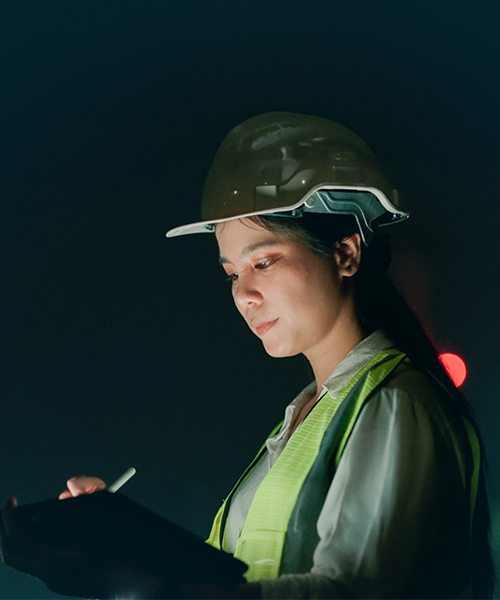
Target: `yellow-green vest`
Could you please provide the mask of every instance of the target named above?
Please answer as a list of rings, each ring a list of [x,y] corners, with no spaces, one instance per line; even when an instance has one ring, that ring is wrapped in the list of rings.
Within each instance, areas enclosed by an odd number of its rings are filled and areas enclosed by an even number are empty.
[[[332,479],[352,430],[363,407],[376,390],[386,383],[403,361],[408,362],[406,355],[395,349],[391,348],[380,352],[356,374],[334,399],[328,392],[316,405],[292,437],[256,491],[233,555],[250,566],[244,577],[249,581],[273,578],[284,573],[303,573],[311,570],[314,551],[319,541],[316,524]],[[218,549],[225,548],[225,526],[231,501],[240,484],[245,480],[265,453],[265,443],[254,460],[243,474],[217,513],[207,542]],[[474,472],[470,481],[471,499],[471,520],[474,508],[479,470],[479,446],[473,429],[466,420],[465,425],[474,456]],[[271,434],[279,430],[280,423]]]

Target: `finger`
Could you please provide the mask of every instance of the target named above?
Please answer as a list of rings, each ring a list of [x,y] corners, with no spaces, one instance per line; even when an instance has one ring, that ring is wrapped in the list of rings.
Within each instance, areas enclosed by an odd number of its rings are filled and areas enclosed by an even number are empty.
[[[106,483],[102,480],[96,477],[84,476],[72,477],[67,482],[67,488],[73,497],[85,494],[89,494],[106,489],[107,487]]]
[[[61,500],[66,499],[74,497],[73,496],[69,490],[65,490],[59,494],[58,499]]]

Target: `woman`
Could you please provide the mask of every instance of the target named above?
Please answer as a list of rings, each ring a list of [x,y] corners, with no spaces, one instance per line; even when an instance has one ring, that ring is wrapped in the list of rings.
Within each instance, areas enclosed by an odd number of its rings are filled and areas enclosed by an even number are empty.
[[[270,438],[221,508],[208,541],[249,563],[247,581],[259,582],[252,590],[266,598],[351,597],[485,597],[491,594],[491,565],[487,539],[488,513],[475,427],[470,408],[448,378],[422,328],[386,276],[390,255],[386,237],[377,235],[379,227],[405,219],[408,215],[399,209],[396,194],[369,148],[348,129],[325,119],[287,113],[270,113],[251,118],[229,133],[218,152],[205,184],[201,222],[175,229],[169,235],[215,231],[222,265],[231,281],[235,305],[271,357],[305,354],[311,365],[315,379],[286,410],[284,423]]]
[[[208,542],[248,563],[247,584],[236,588],[185,588],[185,595],[195,597],[334,598],[450,598],[491,596],[492,573],[488,542],[488,512],[477,430],[469,407],[449,380],[422,328],[386,276],[390,255],[386,237],[378,234],[378,228],[408,217],[398,206],[396,194],[369,148],[354,133],[326,119],[288,113],[270,113],[254,117],[232,130],[222,144],[206,181],[200,222],[171,230],[168,236],[215,231],[221,263],[231,283],[235,305],[271,357],[306,355],[315,379],[286,409],[283,423],[273,431],[216,516]],[[62,498],[102,489],[106,484],[94,478],[71,479]]]

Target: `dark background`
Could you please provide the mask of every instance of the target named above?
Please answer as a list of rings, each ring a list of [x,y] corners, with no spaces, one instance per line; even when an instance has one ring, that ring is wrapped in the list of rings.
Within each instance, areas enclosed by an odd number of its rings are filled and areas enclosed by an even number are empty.
[[[393,230],[395,258],[391,272],[440,350],[460,352],[468,364],[469,376],[463,389],[477,412],[489,454],[494,548],[500,550],[500,502],[497,424],[500,381],[498,358],[500,149],[499,2],[449,0],[289,1],[0,0],[0,144],[1,358],[0,391],[1,457],[0,497],[15,494],[25,503],[55,496],[72,474],[90,473],[111,481],[131,465],[139,471],[125,489],[127,495],[204,537],[218,505],[291,399],[311,377],[302,358],[278,360],[268,357],[233,308],[213,240],[209,235],[166,240],[165,230],[196,219],[204,177],[221,140],[234,125],[260,112],[287,110],[329,117],[356,131],[392,168],[412,219]],[[0,598],[54,598],[40,583],[0,565]]]

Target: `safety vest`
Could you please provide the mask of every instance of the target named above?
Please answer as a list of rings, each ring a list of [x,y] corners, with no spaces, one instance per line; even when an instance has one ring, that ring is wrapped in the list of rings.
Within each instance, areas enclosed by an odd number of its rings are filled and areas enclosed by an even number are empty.
[[[235,549],[234,556],[249,565],[245,577],[248,582],[274,578],[283,573],[302,573],[310,571],[313,564],[313,553],[319,541],[316,524],[332,479],[353,428],[362,409],[373,393],[383,385],[403,361],[409,362],[405,354],[393,348],[380,352],[356,374],[335,398],[328,393],[320,400],[295,432],[270,470],[257,489]],[[265,443],[255,458],[236,484],[215,517],[208,543],[219,549],[225,546],[225,527],[231,501],[240,484],[245,480],[265,453],[266,447]],[[479,468],[478,442],[472,427],[465,422],[474,457],[475,469],[470,483],[471,493],[471,519],[475,501]],[[280,423],[271,434],[279,430]]]

